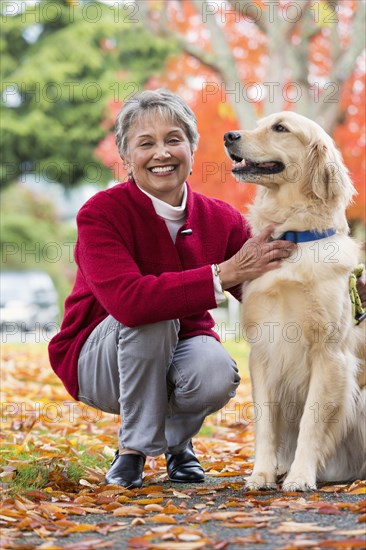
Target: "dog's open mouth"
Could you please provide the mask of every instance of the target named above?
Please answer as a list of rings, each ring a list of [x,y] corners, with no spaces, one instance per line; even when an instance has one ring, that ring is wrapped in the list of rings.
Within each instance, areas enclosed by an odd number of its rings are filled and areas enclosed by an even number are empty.
[[[275,174],[280,172],[284,170],[285,166],[282,162],[276,161],[255,162],[248,159],[241,158],[236,155],[229,153],[230,157],[233,161],[233,165],[232,170],[233,174],[243,174],[247,173],[256,174]]]

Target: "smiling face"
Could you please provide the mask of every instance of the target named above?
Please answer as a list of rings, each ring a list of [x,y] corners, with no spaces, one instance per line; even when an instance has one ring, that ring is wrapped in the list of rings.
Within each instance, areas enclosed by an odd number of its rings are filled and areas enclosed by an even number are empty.
[[[142,117],[131,127],[128,133],[128,151],[124,159],[136,182],[142,189],[157,198],[174,206],[180,205],[182,200],[184,185],[193,165],[193,155],[190,144],[186,134],[176,121],[164,118],[159,115],[148,114]]]

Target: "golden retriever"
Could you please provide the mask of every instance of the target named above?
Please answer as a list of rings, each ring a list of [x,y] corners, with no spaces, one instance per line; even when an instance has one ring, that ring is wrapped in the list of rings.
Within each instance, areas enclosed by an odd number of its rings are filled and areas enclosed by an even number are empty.
[[[365,322],[356,327],[352,316],[348,277],[359,261],[359,246],[349,235],[345,211],[355,191],[341,157],[332,140],[318,124],[293,112],[282,112],[262,119],[254,131],[229,132],[224,135],[226,151],[233,161],[233,173],[240,181],[251,182],[259,185],[255,199],[249,210],[249,220],[255,235],[272,223],[278,224],[272,238],[287,238],[298,242],[296,251],[278,267],[243,286],[243,325],[251,346],[250,369],[254,399],[260,417],[256,424],[255,462],[252,474],[246,482],[247,488],[274,488],[279,475],[286,474],[282,486],[284,490],[315,490],[317,481],[346,481],[363,478],[366,474],[366,405],[365,365],[361,363],[359,350],[365,341]]]

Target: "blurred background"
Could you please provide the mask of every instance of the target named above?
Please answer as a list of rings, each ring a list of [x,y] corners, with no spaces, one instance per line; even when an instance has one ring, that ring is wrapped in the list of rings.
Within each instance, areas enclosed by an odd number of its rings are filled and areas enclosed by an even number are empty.
[[[72,287],[75,271],[73,252],[76,236],[75,215],[82,204],[96,192],[126,179],[114,142],[114,122],[121,105],[139,91],[163,86],[181,95],[195,111],[201,137],[190,182],[196,191],[225,200],[244,212],[254,193],[254,186],[235,182],[223,148],[223,134],[228,130],[254,127],[257,118],[281,110],[293,110],[317,121],[336,140],[359,193],[348,212],[353,233],[364,241],[365,218],[365,0],[127,0],[115,1],[62,0],[18,1],[1,2],[1,129],[1,252],[2,256],[1,311],[3,337],[7,341],[33,330],[33,341],[55,331],[61,318],[64,299]],[[218,325],[232,327],[237,321],[237,306],[230,302],[215,312]]]

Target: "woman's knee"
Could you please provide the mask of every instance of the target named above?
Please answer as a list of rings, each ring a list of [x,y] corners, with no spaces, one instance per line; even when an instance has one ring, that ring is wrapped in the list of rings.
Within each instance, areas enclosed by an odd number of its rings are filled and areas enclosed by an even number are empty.
[[[189,378],[187,372],[182,375],[182,384],[176,384],[175,391],[175,400],[181,410],[185,410],[193,412],[200,412],[203,408],[210,413],[218,410],[226,404],[229,400],[235,396],[237,388],[240,382],[240,378],[235,361],[229,355],[221,357],[205,356],[195,370],[189,370]]]
[[[210,408],[212,412],[217,410],[226,404],[229,400],[235,396],[237,388],[240,382],[240,378],[235,361],[230,356],[228,360],[218,361],[215,363],[215,367],[208,371],[208,378],[207,376],[205,396],[206,402],[210,404]]]

